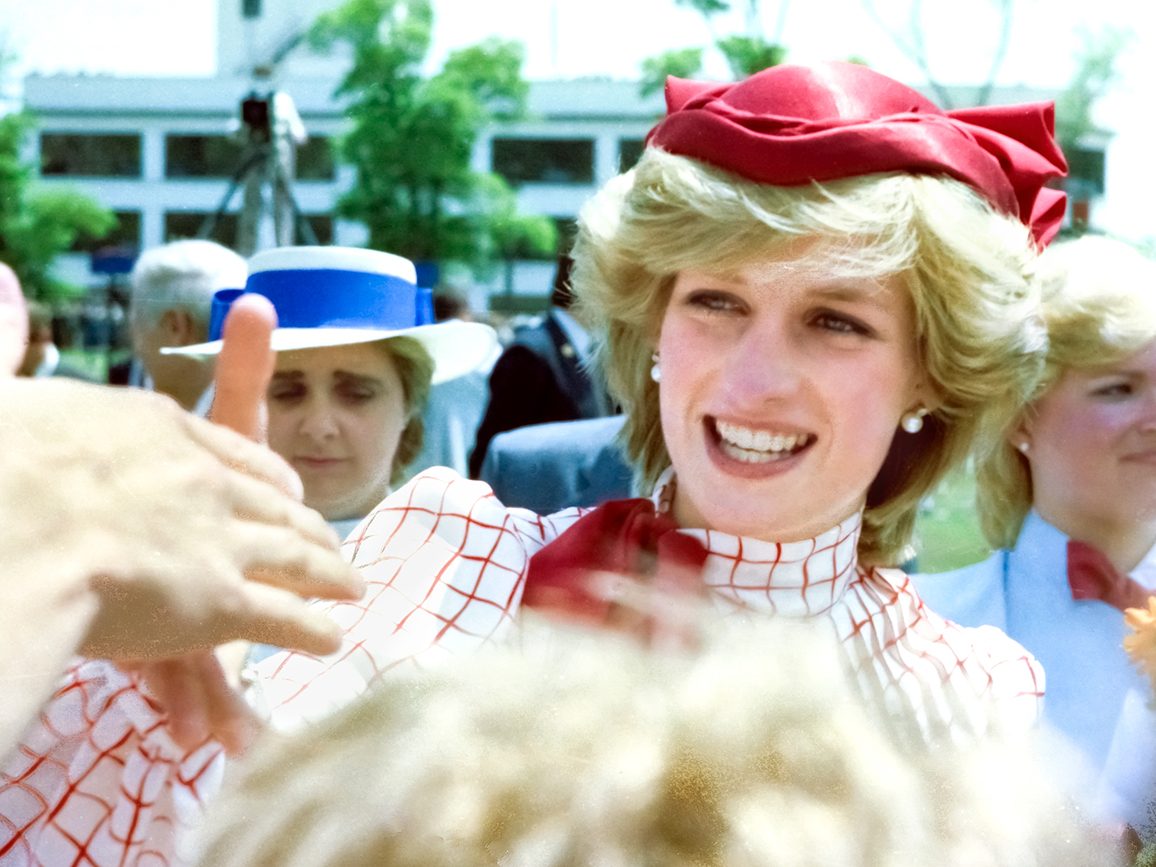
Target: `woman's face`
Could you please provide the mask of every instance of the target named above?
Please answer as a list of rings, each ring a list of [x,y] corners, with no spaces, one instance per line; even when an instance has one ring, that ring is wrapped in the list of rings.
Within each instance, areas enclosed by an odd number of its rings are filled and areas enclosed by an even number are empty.
[[[661,360],[660,407],[664,438],[677,475],[675,516],[683,526],[702,527],[774,541],[791,541],[819,534],[863,507],[868,487],[881,467],[903,413],[921,405],[921,365],[914,346],[914,317],[911,302],[899,279],[829,277],[820,256],[770,260],[725,276],[688,270],[678,273],[661,326],[658,348]]]
[[[393,461],[406,420],[402,382],[391,356],[380,342],[348,345],[278,353],[274,376],[268,392],[269,446],[287,460],[303,479],[306,505],[318,510],[327,520],[362,517],[388,493]]]
[[[1035,508],[1068,534],[1090,539],[1137,522],[1156,520],[1156,341],[1122,362],[1101,368],[1066,371],[1033,407],[1020,432],[1012,438],[1015,445],[1027,444]]]

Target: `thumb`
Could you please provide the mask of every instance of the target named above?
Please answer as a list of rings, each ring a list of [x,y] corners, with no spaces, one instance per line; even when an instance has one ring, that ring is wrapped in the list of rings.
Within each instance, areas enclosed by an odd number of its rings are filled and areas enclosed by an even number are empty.
[[[223,345],[215,368],[215,394],[209,417],[212,421],[231,428],[257,441],[263,441],[265,436],[264,421],[265,395],[274,370],[276,356],[270,347],[271,334],[277,323],[276,312],[269,300],[257,294],[244,294],[236,300],[228,313],[223,330]]]

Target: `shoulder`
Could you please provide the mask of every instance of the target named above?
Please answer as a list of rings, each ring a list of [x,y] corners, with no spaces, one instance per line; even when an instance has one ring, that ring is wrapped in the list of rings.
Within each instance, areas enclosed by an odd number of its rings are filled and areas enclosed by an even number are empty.
[[[1015,731],[1033,727],[1040,718],[1045,681],[1043,668],[1030,652],[998,628],[990,625],[964,626],[945,618],[927,606],[909,576],[897,569],[875,569],[866,579],[890,593],[893,609],[890,619],[906,650],[907,659],[904,664],[928,669],[923,689],[939,683],[941,696],[955,727],[981,735],[990,730]]]
[[[948,572],[916,574],[909,576],[912,584],[927,607],[948,619],[968,626],[991,625],[1003,627],[1006,621],[1004,610],[1004,577],[1006,565],[1006,552],[998,551],[981,561]]]
[[[559,453],[585,453],[612,446],[624,423],[624,415],[531,425],[497,434],[490,447],[511,456],[526,456],[544,453],[555,455]]]

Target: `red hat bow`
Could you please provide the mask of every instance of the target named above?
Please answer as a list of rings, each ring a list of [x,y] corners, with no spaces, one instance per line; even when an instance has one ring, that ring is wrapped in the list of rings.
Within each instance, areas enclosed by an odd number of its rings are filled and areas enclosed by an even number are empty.
[[[1042,248],[1057,234],[1063,217],[1065,195],[1044,184],[1067,173],[1067,164],[1054,138],[1054,105],[1049,103],[986,107],[945,112],[913,89],[859,64],[833,62],[812,66],[775,66],[734,84],[710,84],[669,77],[666,90],[668,113],[648,134],[647,145],[714,165],[760,183],[790,186],[892,171],[949,175],[973,187],[996,208],[1025,222]]]

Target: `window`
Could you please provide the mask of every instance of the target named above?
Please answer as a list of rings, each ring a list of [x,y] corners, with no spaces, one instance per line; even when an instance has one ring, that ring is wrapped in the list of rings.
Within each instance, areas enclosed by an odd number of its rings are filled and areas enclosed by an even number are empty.
[[[232,178],[251,155],[242,142],[227,136],[193,135],[168,135],[166,139],[166,176],[170,178]],[[330,138],[312,137],[296,151],[296,178],[302,180],[334,180],[335,166]]]
[[[204,135],[167,135],[165,144],[166,164],[166,178],[228,178],[233,176],[241,166],[244,150],[241,143],[229,137]]]
[[[114,211],[118,224],[107,234],[101,238],[94,238],[90,236],[79,236],[71,248],[73,252],[92,253],[106,248],[139,249],[141,236],[141,215],[140,211]]]
[[[165,241],[194,238],[198,238],[203,227],[205,227],[210,216],[210,212],[202,211],[170,211],[164,215],[164,229]],[[236,246],[237,236],[238,216],[236,212],[229,212],[220,215],[209,238],[228,247]],[[328,214],[306,214],[305,218],[313,230],[317,244],[328,245],[333,243],[334,223],[333,218]],[[299,231],[295,243],[313,243],[310,239],[304,238]],[[265,213],[262,219],[271,220],[271,215]]]
[[[331,139],[323,136],[319,137],[311,136],[306,142],[297,148],[296,157],[296,179],[304,180],[332,181],[335,177],[335,164]]]
[[[1074,183],[1095,195],[1103,195],[1104,191],[1105,169],[1105,154],[1103,150],[1099,149],[1074,146],[1066,149],[1065,153],[1069,166],[1069,173],[1065,183],[1070,190]]]
[[[644,139],[619,139],[619,157],[618,166],[620,172],[624,172],[633,167],[641,156],[644,146]]]
[[[199,238],[201,230],[210,216],[210,212],[196,211],[171,211],[164,214],[164,238],[166,242],[177,240]],[[224,213],[217,219],[215,229],[210,235],[210,239],[229,247],[235,246],[237,233],[237,213]]]
[[[141,137],[134,134],[82,134],[45,132],[40,135],[40,157],[41,175],[46,176],[137,177],[141,176]]]
[[[523,183],[588,184],[594,181],[594,142],[590,139],[541,139],[493,138],[492,143],[492,169],[514,185]]]

